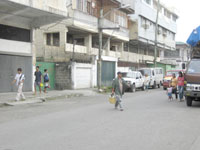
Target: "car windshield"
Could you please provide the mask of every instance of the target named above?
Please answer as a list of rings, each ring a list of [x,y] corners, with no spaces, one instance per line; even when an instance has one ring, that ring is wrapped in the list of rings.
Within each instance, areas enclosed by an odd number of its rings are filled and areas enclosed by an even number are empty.
[[[135,78],[136,77],[135,73],[131,72],[127,72],[129,73],[124,73],[123,72],[122,77],[131,78]]]
[[[166,74],[166,76],[172,76],[174,73],[176,76],[176,78],[179,74],[179,72],[177,71],[168,71]]]
[[[142,69],[144,70],[139,70],[144,77],[146,75],[151,76],[151,70],[149,69]]]
[[[188,67],[188,69],[187,73],[200,73],[200,66],[199,68],[200,64],[200,60],[195,60],[191,61]]]

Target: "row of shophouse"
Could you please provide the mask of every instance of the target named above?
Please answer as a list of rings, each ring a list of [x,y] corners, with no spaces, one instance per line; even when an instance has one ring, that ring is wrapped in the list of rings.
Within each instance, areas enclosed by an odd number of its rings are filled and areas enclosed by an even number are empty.
[[[102,84],[106,86],[110,85],[118,70],[135,70],[141,67],[151,67],[154,60],[154,52],[155,26],[157,7],[157,0],[62,0],[5,0],[0,2],[0,69],[0,92],[9,92],[15,90],[10,84],[16,72],[16,68],[22,67],[23,71],[26,76],[26,80],[24,90],[29,91],[33,89],[34,76],[35,66],[40,66],[40,70],[48,69],[50,77],[51,89],[70,89],[89,88],[97,86],[97,63],[99,51],[99,23],[100,11],[102,8],[104,17],[101,21],[101,26],[105,29],[103,30],[102,67]],[[157,64],[165,70],[173,68],[177,65],[171,61],[166,61],[166,56],[170,53],[176,52],[176,44],[175,40],[176,30],[176,23],[178,16],[174,10],[169,8],[163,4],[160,4],[158,34],[158,43]]]

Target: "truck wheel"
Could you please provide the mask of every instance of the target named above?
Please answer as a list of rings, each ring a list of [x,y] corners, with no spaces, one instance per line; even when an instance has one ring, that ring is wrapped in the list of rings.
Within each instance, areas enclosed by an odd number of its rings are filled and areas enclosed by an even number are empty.
[[[135,84],[133,84],[130,89],[131,92],[136,92],[136,89]]]
[[[192,106],[192,98],[190,97],[186,97],[186,100],[187,106],[190,106],[188,107]]]
[[[156,89],[156,82],[154,81],[153,89]]]

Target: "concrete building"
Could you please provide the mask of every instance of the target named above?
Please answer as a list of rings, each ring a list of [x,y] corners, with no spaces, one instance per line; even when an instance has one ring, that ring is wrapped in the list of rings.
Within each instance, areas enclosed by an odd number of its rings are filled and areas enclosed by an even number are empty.
[[[1,67],[0,76],[0,92],[11,92],[17,90],[11,84],[12,80],[13,80],[17,70],[17,68],[21,67],[26,77],[24,89],[26,91],[31,91],[33,86],[33,73],[35,66],[36,61],[35,58],[35,29],[47,24],[55,22],[62,20],[67,17],[67,13],[66,4],[63,0],[22,0],[1,0],[0,3],[0,64],[0,69]]]
[[[164,57],[162,58],[162,62],[175,65],[176,67],[176,69],[183,69],[185,68],[187,64],[190,59],[191,53],[191,47],[187,44],[183,42],[176,42],[176,50],[174,51],[165,51],[164,53]]]
[[[125,46],[126,56],[121,58],[120,61],[119,66],[122,67],[128,67],[133,69],[142,67],[152,65],[154,58],[155,29],[157,9],[157,1],[155,0],[134,0],[135,14],[131,15],[131,21],[129,22],[131,35],[130,40]],[[174,10],[169,8],[163,4],[161,2],[160,7],[160,9],[158,23],[158,50],[157,61],[159,65],[159,61],[160,62],[165,50],[169,50],[172,51],[176,49],[175,38],[177,28],[176,23],[176,19],[177,21],[178,17]]]
[[[134,13],[133,9],[123,7],[125,4],[120,1],[116,0],[74,0],[72,1],[67,1],[69,13],[68,14],[69,18],[58,23],[46,26],[37,31],[37,60],[38,64],[44,64],[54,63],[55,71],[54,76],[55,80],[54,84],[56,89],[64,89],[69,88],[73,89],[82,88],[89,88],[97,85],[97,62],[99,51],[99,40],[98,29],[99,31],[98,19],[100,15],[100,9],[103,8],[104,17],[101,26],[104,28],[119,28],[118,30],[108,29],[103,30],[102,71],[102,85],[110,85],[116,74],[117,68],[117,63],[119,58],[126,57],[124,53],[124,43],[129,41],[128,14]]]

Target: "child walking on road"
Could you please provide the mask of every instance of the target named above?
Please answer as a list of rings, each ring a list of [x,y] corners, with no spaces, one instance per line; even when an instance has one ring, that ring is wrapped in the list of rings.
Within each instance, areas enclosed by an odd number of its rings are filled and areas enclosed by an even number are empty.
[[[172,93],[173,88],[172,87],[170,83],[169,86],[167,89],[168,100],[171,101],[173,100]]]
[[[17,96],[16,97],[16,101],[18,101],[22,98],[24,101],[25,99],[25,97],[22,90],[23,88],[23,84],[25,79],[25,75],[23,74],[22,73],[22,69],[20,68],[18,68],[17,71],[18,72],[15,77],[15,78],[12,83],[12,84],[16,83],[16,85],[18,88]]]

